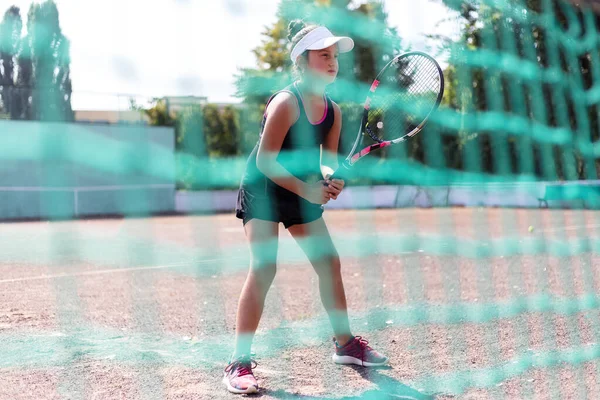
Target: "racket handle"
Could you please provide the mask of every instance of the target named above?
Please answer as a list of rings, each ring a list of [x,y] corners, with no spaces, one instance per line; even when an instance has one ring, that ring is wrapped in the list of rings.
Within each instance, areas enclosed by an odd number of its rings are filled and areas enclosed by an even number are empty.
[[[328,179],[330,180],[334,179],[338,179],[345,180],[345,176],[344,172],[350,168],[346,161],[344,161],[340,167],[331,175],[330,175]],[[324,186],[327,186],[327,183],[324,183]]]

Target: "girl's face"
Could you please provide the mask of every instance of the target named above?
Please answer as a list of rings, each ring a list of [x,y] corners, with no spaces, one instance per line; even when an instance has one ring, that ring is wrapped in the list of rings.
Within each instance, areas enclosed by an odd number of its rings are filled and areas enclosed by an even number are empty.
[[[333,83],[337,75],[339,66],[338,61],[338,52],[337,45],[333,45],[325,49],[309,51],[308,58],[308,70],[314,78],[316,78],[326,84]]]

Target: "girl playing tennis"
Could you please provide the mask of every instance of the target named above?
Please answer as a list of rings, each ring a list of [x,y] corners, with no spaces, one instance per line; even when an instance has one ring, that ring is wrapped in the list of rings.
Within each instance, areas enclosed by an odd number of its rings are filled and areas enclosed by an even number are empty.
[[[279,222],[283,223],[308,257],[318,276],[321,300],[328,314],[334,333],[335,351],[332,358],[337,364],[355,364],[365,366],[380,366],[386,364],[388,359],[371,348],[366,340],[351,333],[339,258],[322,216],[324,204],[338,197],[344,186],[343,180],[327,179],[337,168],[337,155],[342,119],[340,108],[325,93],[326,87],[334,81],[338,72],[338,53],[350,52],[354,46],[353,40],[347,37],[336,37],[325,27],[307,26],[301,21],[293,21],[289,27],[289,37],[292,46],[291,57],[298,75],[297,81],[271,97],[267,103],[259,140],[249,157],[238,195],[236,214],[243,222],[250,245],[251,255],[250,269],[241,293],[237,312],[235,352],[224,372],[223,381],[231,393],[258,393],[258,385],[252,371],[256,364],[251,357],[251,344],[261,317],[267,293],[275,277]]]

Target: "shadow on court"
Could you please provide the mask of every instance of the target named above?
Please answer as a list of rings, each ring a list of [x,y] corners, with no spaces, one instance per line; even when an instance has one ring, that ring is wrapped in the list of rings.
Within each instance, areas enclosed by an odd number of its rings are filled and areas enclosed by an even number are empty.
[[[349,367],[354,369],[364,379],[377,385],[380,389],[369,390],[358,396],[335,398],[337,400],[397,400],[401,399],[410,400],[434,400],[436,396],[422,393],[408,386],[389,376],[380,373],[379,370],[388,370],[392,367],[372,368],[365,368],[353,365]],[[247,397],[260,398],[264,396],[269,396],[270,398],[285,399],[326,400],[333,400],[333,398],[312,396],[296,394],[283,390],[277,390],[261,389],[261,393]]]

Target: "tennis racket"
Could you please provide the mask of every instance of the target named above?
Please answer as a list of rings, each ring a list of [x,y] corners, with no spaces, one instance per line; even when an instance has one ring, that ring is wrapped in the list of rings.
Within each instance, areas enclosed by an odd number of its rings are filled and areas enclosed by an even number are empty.
[[[344,170],[348,170],[361,159],[376,150],[405,141],[421,132],[430,117],[439,106],[443,97],[444,87],[444,78],[442,70],[438,63],[430,56],[421,52],[409,52],[396,57],[383,68],[374,81],[364,104],[364,109],[358,134],[350,153],[339,168],[329,178],[344,178]]]

